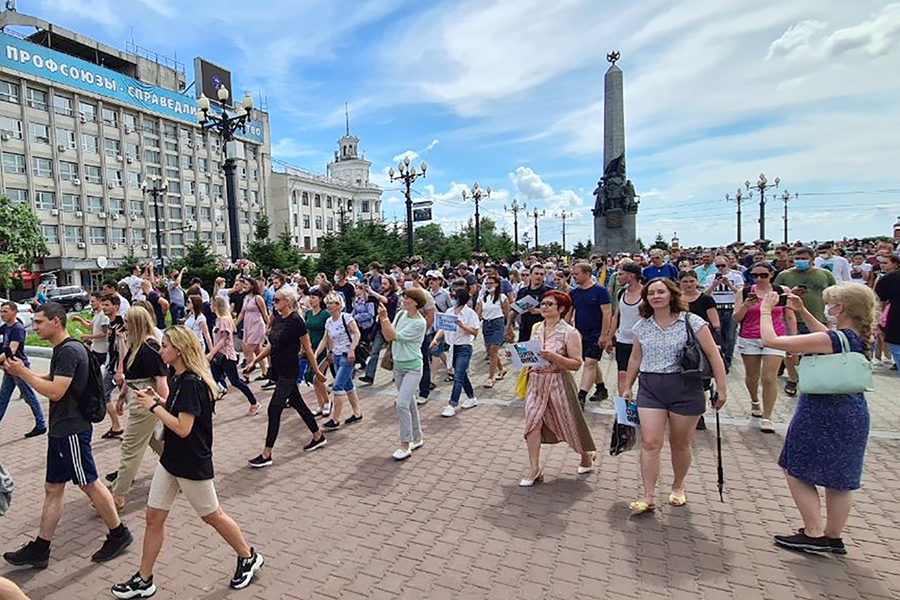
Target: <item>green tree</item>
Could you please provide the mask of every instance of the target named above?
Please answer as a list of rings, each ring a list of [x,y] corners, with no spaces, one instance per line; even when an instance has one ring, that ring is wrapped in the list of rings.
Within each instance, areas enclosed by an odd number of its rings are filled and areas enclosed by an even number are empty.
[[[406,257],[406,244],[404,235],[383,223],[377,222],[362,222],[357,224],[345,223],[345,229],[339,232],[334,232],[321,239],[318,246],[320,257],[317,270],[329,273],[353,263],[357,263],[363,266],[374,260],[386,265],[401,264]]]
[[[572,253],[573,258],[578,259],[589,259],[593,251],[593,245],[591,241],[587,239],[587,243],[580,241],[574,246]]]
[[[13,202],[6,196],[0,196],[0,289],[7,291],[12,283],[10,276],[12,271],[16,271],[21,267],[30,270],[35,262],[46,256],[48,251],[41,228],[40,221],[27,205]]]
[[[104,273],[104,279],[116,280],[117,282],[130,275],[132,267],[140,263],[140,259],[134,255],[134,246],[129,246],[126,255],[120,259],[116,268]]]
[[[663,250],[667,252],[670,250],[670,246],[665,240],[659,231],[653,243],[650,247],[652,249],[658,248]]]
[[[187,267],[184,283],[191,278],[196,277],[200,278],[204,287],[208,289],[212,288],[216,277],[223,276],[230,282],[236,274],[237,270],[221,271],[218,266],[216,257],[211,251],[209,244],[198,238],[187,247],[187,251],[184,257],[174,261],[171,265],[171,270],[179,270],[183,267]]]

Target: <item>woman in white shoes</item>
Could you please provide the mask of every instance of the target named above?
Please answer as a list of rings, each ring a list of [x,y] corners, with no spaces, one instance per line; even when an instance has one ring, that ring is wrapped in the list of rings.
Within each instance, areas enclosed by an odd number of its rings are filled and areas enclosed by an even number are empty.
[[[461,392],[465,391],[467,398],[462,403],[461,408],[465,410],[477,406],[477,400],[474,394],[474,390],[467,374],[473,351],[472,346],[480,328],[480,319],[474,310],[468,306],[471,294],[464,288],[457,288],[455,292],[456,306],[450,308],[445,314],[456,316],[456,331],[448,331],[439,329],[429,348],[436,348],[443,336],[452,351],[452,364],[454,371],[453,386],[449,403],[441,413],[443,417],[451,417],[455,416]]]
[[[212,422],[213,402],[216,386],[199,342],[192,331],[182,326],[172,326],[165,331],[160,352],[163,361],[174,369],[174,374],[170,379],[167,397],[162,397],[150,386],[135,395],[137,402],[165,427],[163,451],[151,482],[146,515],[146,528],[139,570],[129,580],[112,586],[112,594],[118,598],[148,598],[156,592],[152,570],[164,542],[166,520],[179,492],[191,505],[203,521],[212,526],[237,554],[237,569],[229,584],[232,589],[241,589],[249,585],[254,575],[264,564],[263,557],[248,545],[237,523],[220,508],[214,486]]]
[[[540,464],[541,443],[554,444],[564,440],[581,458],[577,473],[582,474],[592,472],[596,449],[579,405],[577,387],[571,372],[577,372],[582,366],[581,337],[577,330],[563,320],[572,307],[570,295],[557,290],[550,290],[541,297],[540,311],[544,321],[535,326],[531,338],[541,340],[540,357],[548,362],[549,366],[529,369],[525,406],[526,423],[524,436],[527,444],[530,466],[528,473],[520,482],[520,486],[529,487],[543,480]]]
[[[421,348],[427,328],[426,319],[418,313],[426,304],[427,292],[419,288],[411,288],[403,291],[402,306],[398,310],[393,323],[389,320],[386,306],[379,303],[377,316],[381,329],[381,333],[385,341],[391,343],[394,379],[398,392],[396,400],[396,410],[400,427],[400,447],[393,454],[394,459],[403,460],[409,457],[414,450],[423,445],[419,418],[416,401],[416,394],[423,372],[423,356]]]

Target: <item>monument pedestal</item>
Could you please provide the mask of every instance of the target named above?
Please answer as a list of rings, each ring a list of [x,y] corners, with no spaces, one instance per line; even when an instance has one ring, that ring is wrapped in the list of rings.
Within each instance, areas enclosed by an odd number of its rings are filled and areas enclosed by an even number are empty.
[[[605,254],[614,254],[618,252],[627,252],[631,253],[639,251],[636,240],[636,214],[619,211],[610,211],[605,215],[594,218],[594,252]]]

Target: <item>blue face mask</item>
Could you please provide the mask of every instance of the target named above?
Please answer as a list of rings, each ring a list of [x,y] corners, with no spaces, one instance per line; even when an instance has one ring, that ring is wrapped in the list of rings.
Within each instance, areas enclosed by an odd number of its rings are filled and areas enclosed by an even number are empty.
[[[795,268],[801,271],[809,270],[810,265],[810,261],[807,259],[795,259],[794,264]]]

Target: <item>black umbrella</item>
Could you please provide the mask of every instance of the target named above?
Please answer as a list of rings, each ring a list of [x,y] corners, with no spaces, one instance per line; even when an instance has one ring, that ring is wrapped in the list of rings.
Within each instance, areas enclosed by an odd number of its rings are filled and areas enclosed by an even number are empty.
[[[722,449],[721,430],[718,410],[717,409],[715,414],[716,418],[717,452],[717,473],[718,477],[717,481],[719,494],[720,498],[720,502],[724,502],[723,494],[724,482],[724,472],[722,460]],[[711,402],[714,408],[718,400],[718,393],[715,387],[713,387],[711,395]]]

